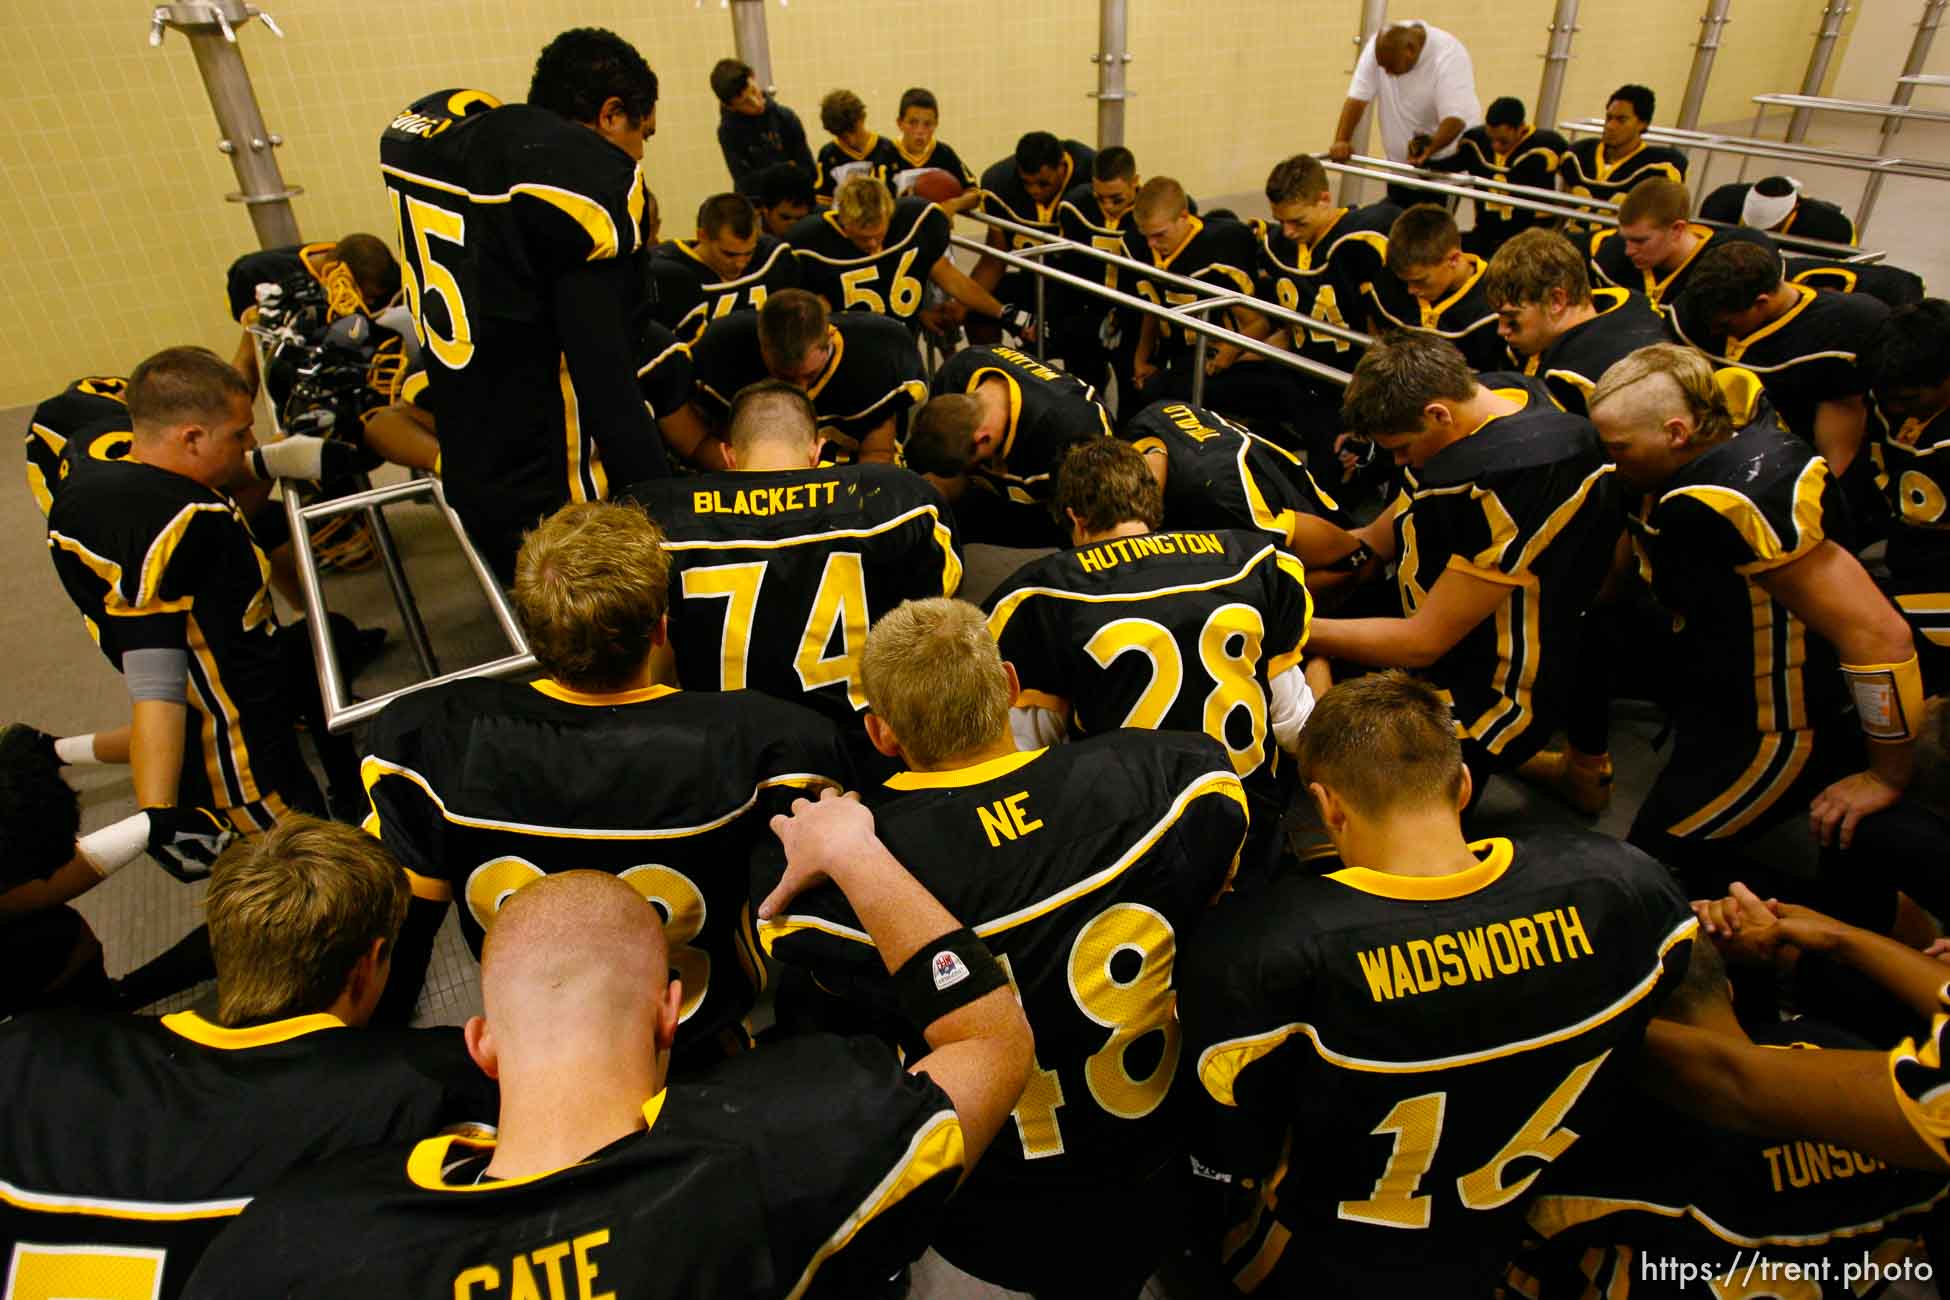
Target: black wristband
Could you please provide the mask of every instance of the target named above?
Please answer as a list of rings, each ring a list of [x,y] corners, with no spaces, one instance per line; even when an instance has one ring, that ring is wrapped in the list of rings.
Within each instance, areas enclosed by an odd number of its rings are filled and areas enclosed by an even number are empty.
[[[916,1028],[923,1030],[942,1017],[1007,984],[1007,976],[987,945],[966,926],[946,933],[921,946],[892,976],[896,996],[904,1014]]]
[[[1364,543],[1360,543],[1356,548],[1337,560],[1317,567],[1329,572],[1354,572],[1369,562],[1373,557],[1373,551]]]

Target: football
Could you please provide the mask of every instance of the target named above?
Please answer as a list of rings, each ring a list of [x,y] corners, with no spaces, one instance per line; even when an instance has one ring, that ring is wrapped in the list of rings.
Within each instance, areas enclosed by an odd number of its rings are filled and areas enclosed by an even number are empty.
[[[940,168],[923,168],[912,184],[911,193],[932,202],[945,202],[954,200],[963,194],[964,186],[952,173]]]

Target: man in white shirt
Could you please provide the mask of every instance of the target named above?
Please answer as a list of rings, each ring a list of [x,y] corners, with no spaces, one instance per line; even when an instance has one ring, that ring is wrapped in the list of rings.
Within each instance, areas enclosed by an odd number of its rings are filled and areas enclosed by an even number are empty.
[[[1352,135],[1369,103],[1375,103],[1385,157],[1418,166],[1433,165],[1451,156],[1461,132],[1483,120],[1469,52],[1455,36],[1416,20],[1388,25],[1365,45],[1358,60],[1328,154],[1334,161],[1345,161],[1353,154]],[[1390,186],[1390,200],[1406,204],[1416,201],[1420,192]]]

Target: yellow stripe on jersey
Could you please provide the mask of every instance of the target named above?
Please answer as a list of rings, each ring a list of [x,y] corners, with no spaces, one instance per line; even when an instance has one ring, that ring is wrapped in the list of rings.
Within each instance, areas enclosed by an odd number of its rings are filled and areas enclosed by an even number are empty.
[[[1513,844],[1509,839],[1497,837],[1472,842],[1468,847],[1481,858],[1477,866],[1460,872],[1430,877],[1412,877],[1352,867],[1329,874],[1328,879],[1372,895],[1406,901],[1435,901],[1459,898],[1485,887],[1501,877],[1513,861]]]
[[[1885,1212],[1875,1219],[1834,1227],[1820,1233],[1775,1235],[1756,1237],[1739,1233],[1712,1218],[1693,1204],[1661,1204],[1638,1199],[1544,1194],[1534,1199],[1526,1215],[1530,1228],[1546,1239],[1618,1213],[1643,1213],[1676,1220],[1688,1219],[1727,1243],[1746,1248],[1773,1246],[1803,1248],[1882,1231],[1895,1219],[1927,1211],[1950,1196],[1949,1184],[1917,1203]]]
[[[330,1013],[317,1013],[287,1018],[242,1028],[230,1028],[209,1022],[193,1010],[162,1016],[161,1025],[172,1032],[201,1046],[224,1050],[244,1050],[283,1043],[316,1032],[347,1027],[345,1022]]]
[[[181,1221],[238,1215],[249,1203],[250,1198],[174,1203],[72,1196],[34,1191],[0,1179],[0,1201],[29,1212],[74,1214],[147,1221]]]
[[[1749,574],[1783,566],[1801,557],[1825,539],[1819,502],[1829,471],[1826,461],[1818,457],[1811,459],[1797,478],[1792,513],[1799,538],[1791,549],[1752,499],[1734,489],[1717,485],[1691,485],[1675,489],[1661,496],[1660,504],[1677,497],[1689,497],[1707,506],[1728,521],[1749,545],[1757,559],[1736,567],[1737,572]]]
[[[218,663],[196,618],[192,615],[186,621],[186,647],[193,657],[212,698],[205,701],[210,706],[205,734],[210,747],[204,755],[212,776],[212,791],[220,800],[219,807],[231,806],[220,801],[225,791],[232,791],[232,803],[252,803],[262,798],[262,792],[255,778],[244,734],[240,713],[221,678]],[[216,779],[220,755],[227,755],[235,777],[235,783]]]
[[[1298,586],[1303,601],[1303,615],[1299,637],[1289,651],[1272,656],[1267,662],[1266,675],[1269,682],[1302,661],[1305,655],[1305,649],[1310,638],[1314,606],[1311,594],[1307,587],[1304,567],[1298,558],[1286,552],[1276,554],[1277,567]]]
[[[1741,831],[1766,812],[1793,786],[1813,754],[1812,734],[1804,730],[1770,731],[1761,737],[1755,757],[1730,787],[1707,802],[1699,811],[1667,827],[1669,834],[1682,837],[1693,835],[1718,818],[1734,813],[1732,817],[1707,835],[1708,839],[1726,838]]]
[[[380,169],[383,174],[482,204],[503,204],[511,202],[517,195],[526,195],[558,209],[582,227],[589,237],[592,246],[586,260],[592,261],[617,257],[621,251],[619,232],[608,210],[596,200],[564,188],[533,182],[520,183],[501,193],[477,193],[460,186],[382,163]],[[633,193],[628,200],[634,217],[641,202]],[[633,250],[636,242],[636,232],[632,230],[629,248]]]
[[[613,707],[649,701],[679,693],[678,688],[657,684],[615,692],[581,692],[549,678],[544,678],[529,682],[530,687],[541,694],[561,702],[590,707]]]
[[[1903,1114],[1919,1138],[1942,1159],[1950,1162],[1950,1148],[1946,1148],[1946,1138],[1950,1138],[1950,1089],[1933,1088],[1920,1099],[1913,1096],[1897,1077],[1897,1071],[1905,1065],[1913,1066],[1928,1079],[1943,1077],[1941,1045],[1950,1024],[1950,1015],[1940,1013],[1933,1019],[1930,1032],[1920,1043],[1908,1037],[1888,1054],[1887,1069],[1891,1088]],[[1950,985],[1938,995],[1950,1006]]]
[[[920,516],[927,515],[932,519],[935,537],[946,540],[952,537],[935,505],[924,505],[912,509],[886,522],[865,528],[849,529],[834,529],[823,532],[802,534],[774,540],[747,538],[680,540],[667,540],[662,544],[666,551],[773,549],[837,540],[867,538],[891,531]],[[958,558],[953,567],[959,585],[960,564]]]
[[[819,1269],[833,1255],[845,1247],[866,1224],[886,1212],[933,1179],[966,1167],[967,1160],[962,1127],[953,1109],[937,1112],[915,1135],[901,1159],[814,1253],[806,1268],[787,1295],[787,1300],[796,1300],[805,1295]]]
[[[953,597],[957,592],[963,577],[963,566],[954,544],[952,531],[937,516],[932,531],[933,536],[943,555],[942,574],[943,597]]]
[[[145,554],[134,601],[127,599],[122,589],[123,570],[120,564],[96,553],[78,540],[54,530],[48,532],[49,544],[73,555],[108,585],[103,599],[104,614],[117,617],[142,617],[156,614],[187,611],[193,605],[189,595],[170,601],[159,600],[157,589],[175,551],[196,515],[201,512],[230,513],[228,504],[211,502],[186,505],[158,534]]]
[[[1613,1002],[1579,1021],[1528,1039],[1517,1040],[1480,1051],[1414,1061],[1387,1061],[1354,1057],[1333,1050],[1324,1043],[1316,1026],[1306,1022],[1292,1022],[1258,1034],[1217,1042],[1200,1054],[1197,1073],[1208,1094],[1222,1105],[1236,1106],[1235,1082],[1240,1073],[1256,1061],[1272,1053],[1295,1035],[1306,1035],[1323,1061],[1345,1069],[1386,1074],[1413,1074],[1474,1065],[1541,1048],[1570,1039],[1612,1019],[1633,1007],[1656,988],[1663,976],[1665,955],[1679,942],[1692,941],[1697,931],[1697,919],[1688,916],[1661,941],[1655,960],[1640,981]]]

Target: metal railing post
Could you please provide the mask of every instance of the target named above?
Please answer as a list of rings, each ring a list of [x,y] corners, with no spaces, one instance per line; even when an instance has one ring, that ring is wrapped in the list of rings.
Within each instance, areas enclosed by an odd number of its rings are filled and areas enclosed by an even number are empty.
[[[735,52],[738,58],[752,68],[755,80],[768,93],[775,89],[763,0],[730,0]]]
[[[1920,74],[1924,71],[1932,44],[1949,0],[1925,0],[1914,38],[1901,75],[1906,78]],[[1856,217],[1858,234],[1865,230],[1878,200],[1883,177],[1876,173],[1868,180]],[[1894,138],[1901,128],[1901,119],[1884,119],[1877,153],[1887,156]],[[1899,80],[1891,101],[1892,105],[1907,106],[1912,101],[1915,84]]]
[[[1579,29],[1576,25],[1580,0],[1556,0],[1555,9],[1548,31],[1548,42],[1536,105],[1530,120],[1536,123],[1548,123],[1556,119],[1572,50],[1573,37]]]
[[[1850,11],[1848,0],[1826,0],[1821,22],[1802,84],[1801,94],[1820,96],[1835,45],[1840,35],[1843,20]],[[1797,108],[1792,115],[1784,138],[1790,142],[1801,142],[1805,137],[1813,115],[1810,110]]]
[[[1128,19],[1127,0],[1100,0],[1100,25],[1098,49],[1090,58],[1098,67],[1098,88],[1089,94],[1097,100],[1097,149],[1123,144],[1125,136],[1125,104],[1130,96],[1126,83],[1126,68],[1132,57],[1128,50]]]
[[[1387,0],[1362,0],[1359,26],[1354,41],[1357,66],[1361,54],[1368,42],[1383,30],[1387,22]],[[1376,114],[1371,102],[1358,122],[1350,138],[1357,154],[1369,153],[1369,143]],[[1344,177],[1339,191],[1338,202],[1346,206],[1354,206],[1361,195],[1361,182],[1356,178]]]
[[[1047,315],[1046,310],[1046,285],[1043,277],[1035,276],[1036,337],[1035,342],[1036,354],[1039,360],[1046,360]]]
[[[1704,101],[1716,53],[1720,47],[1722,34],[1727,23],[1731,0],[1708,0],[1700,22],[1701,29],[1677,121],[1680,129],[1691,130],[1697,127]]]

